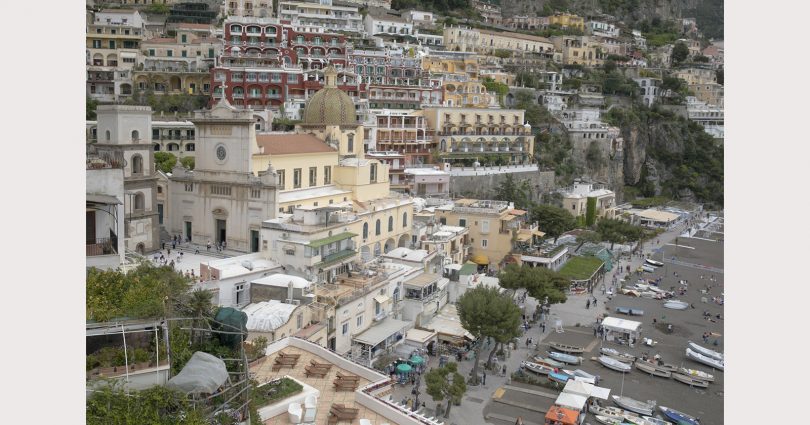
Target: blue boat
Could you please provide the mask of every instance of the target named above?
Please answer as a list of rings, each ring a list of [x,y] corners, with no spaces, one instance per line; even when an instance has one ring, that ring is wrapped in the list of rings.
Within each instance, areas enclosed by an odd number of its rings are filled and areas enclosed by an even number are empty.
[[[564,373],[558,372],[551,372],[548,374],[549,380],[563,384],[564,384],[569,380],[573,377],[569,375]]]
[[[673,409],[662,406],[659,406],[659,408],[666,417],[670,420],[674,422],[679,425],[700,425],[699,419]]]
[[[641,316],[645,315],[643,310],[624,307],[617,307],[616,309],[617,313],[634,316]]]
[[[569,364],[581,364],[581,357],[579,357],[563,353],[550,351],[548,353],[551,358],[555,360]]]

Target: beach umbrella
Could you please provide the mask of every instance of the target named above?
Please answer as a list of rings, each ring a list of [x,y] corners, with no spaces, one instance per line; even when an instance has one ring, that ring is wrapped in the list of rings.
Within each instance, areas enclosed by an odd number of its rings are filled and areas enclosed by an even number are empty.
[[[420,365],[424,363],[424,358],[418,355],[415,355],[411,357],[410,362],[414,365]]]
[[[406,363],[400,363],[396,368],[397,372],[402,373],[408,373],[411,371],[412,367]]]

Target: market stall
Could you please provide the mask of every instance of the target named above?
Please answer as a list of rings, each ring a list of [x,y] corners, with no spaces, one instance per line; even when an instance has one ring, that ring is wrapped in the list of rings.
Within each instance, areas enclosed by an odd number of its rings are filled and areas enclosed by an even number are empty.
[[[639,339],[642,329],[642,323],[640,322],[613,317],[607,317],[601,321],[601,326],[603,330],[603,336],[606,341],[611,341],[623,344],[629,344],[632,348]]]

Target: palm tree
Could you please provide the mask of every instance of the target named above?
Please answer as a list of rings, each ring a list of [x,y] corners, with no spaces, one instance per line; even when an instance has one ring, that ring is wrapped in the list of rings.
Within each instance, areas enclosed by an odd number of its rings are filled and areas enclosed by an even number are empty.
[[[200,333],[196,330],[201,327],[201,325],[210,327],[208,320],[212,315],[213,310],[212,293],[208,291],[198,288],[190,293],[184,307],[185,313],[194,318],[193,319],[192,341],[194,340],[194,336],[197,335],[201,341],[202,338]]]

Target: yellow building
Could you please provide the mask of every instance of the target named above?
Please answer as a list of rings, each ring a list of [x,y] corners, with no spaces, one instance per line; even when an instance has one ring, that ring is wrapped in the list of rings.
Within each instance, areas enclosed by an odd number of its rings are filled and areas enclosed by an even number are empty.
[[[545,54],[553,56],[554,50],[554,45],[548,38],[518,33],[467,28],[468,27],[445,27],[443,34],[445,46],[450,50],[455,50],[467,52],[491,53],[496,50],[509,50],[517,52],[527,52],[539,54]]]
[[[508,109],[458,108],[443,107],[441,108],[425,108],[424,115],[430,128],[435,130],[435,140],[441,155],[448,160],[457,159],[472,159],[486,155],[502,155],[510,164],[521,164],[533,161],[534,141],[530,126],[524,121],[524,110]]]
[[[556,14],[558,15],[549,16],[548,21],[549,25],[558,25],[563,28],[567,28],[576,29],[581,31],[585,31],[585,22],[584,18],[576,15],[568,14]]]
[[[711,105],[723,107],[724,101],[724,87],[717,83],[702,83],[700,84],[690,84],[688,87],[689,91],[693,93],[699,100]]]
[[[422,59],[422,69],[433,74],[455,74],[462,78],[466,77],[470,79],[477,79],[479,75],[479,65],[476,58],[452,59],[448,59],[436,57],[426,56]]]
[[[468,235],[470,260],[480,265],[500,268],[504,258],[513,251],[513,240],[521,229],[538,230],[526,224],[526,211],[514,209],[511,203],[504,201],[461,199],[449,204],[435,208],[435,217],[441,224],[468,228]]]
[[[484,108],[492,106],[498,106],[497,97],[488,93],[486,87],[482,84],[476,81],[470,81],[466,82],[448,82],[444,84],[443,89],[444,106],[456,107],[479,108]]]
[[[679,69],[673,73],[675,77],[684,80],[689,85],[717,83],[715,70],[708,68],[689,67],[687,68]]]
[[[562,58],[563,64],[570,65],[583,65],[591,67],[595,67],[602,66],[607,55],[600,43],[593,41],[587,36],[556,36],[551,38],[556,49],[562,53]]]

